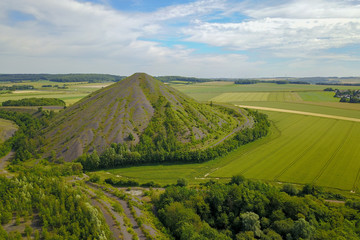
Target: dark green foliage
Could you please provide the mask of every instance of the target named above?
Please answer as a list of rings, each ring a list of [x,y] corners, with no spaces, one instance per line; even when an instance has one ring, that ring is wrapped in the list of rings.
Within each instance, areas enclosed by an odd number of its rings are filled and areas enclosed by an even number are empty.
[[[118,187],[135,187],[140,185],[139,182],[138,182],[134,180],[127,180],[121,179],[107,178],[109,179],[105,179],[105,182],[111,185]]]
[[[322,91],[335,91],[333,88],[329,87],[330,88],[326,88]]]
[[[100,176],[96,174],[93,174],[91,175],[89,181],[90,179],[90,182],[96,183],[100,181]]]
[[[295,187],[294,185],[286,183],[286,184],[283,185],[282,191],[287,193],[288,194],[292,196],[297,195],[298,191]]]
[[[233,82],[236,84],[255,84],[261,81],[258,80],[250,79],[240,79]]]
[[[183,187],[188,185],[188,183],[186,179],[182,178],[181,178],[177,180],[177,186]]]
[[[356,239],[360,237],[358,227],[360,223],[360,203],[356,201],[347,201],[346,206],[330,206],[325,202],[312,195],[300,196],[291,196],[277,188],[260,182],[256,182],[241,178],[241,181],[234,181],[240,177],[234,177],[229,184],[210,183],[204,184],[202,188],[197,190],[184,187],[172,186],[167,188],[160,198],[154,199],[159,210],[159,216],[164,225],[172,232],[177,239],[205,239],[202,229],[207,225],[207,230],[214,233],[214,240],[222,234],[223,239],[229,238],[236,239]],[[305,188],[317,193],[310,185]]]
[[[170,82],[177,81],[193,83],[200,82],[205,82],[214,81],[214,79],[209,79],[199,78],[191,77],[173,76],[159,76],[155,78],[163,82]]]
[[[78,170],[72,171],[72,169],[78,169],[72,164],[68,164],[54,168],[42,167],[36,167],[21,174],[17,177],[9,179],[0,176],[0,207],[1,217],[3,214],[20,216],[18,217],[31,216],[36,213],[40,220],[40,224],[42,228],[42,239],[61,239],[65,240],[74,239],[111,239],[111,234],[100,212],[90,204],[82,192],[78,189],[70,186],[58,176],[70,174],[78,174]],[[25,228],[25,233],[28,237],[34,233],[35,239],[39,239],[40,235],[38,230],[34,231],[28,224]],[[6,239],[7,235],[0,227],[0,239]]]
[[[3,102],[2,105],[3,106],[64,106],[66,105],[64,101],[60,99],[54,98],[24,98],[26,99],[16,100],[8,100]]]
[[[30,85],[14,85],[12,86],[0,86],[0,91],[8,91],[23,90],[29,90],[34,89],[34,86]]]
[[[233,138],[229,139],[214,147],[203,149],[190,149],[188,146],[176,141],[172,134],[173,130],[176,126],[167,122],[171,122],[170,113],[163,117],[164,125],[168,127],[164,129],[160,127],[161,125],[155,124],[147,129],[141,137],[139,144],[130,148],[123,144],[113,144],[107,149],[97,158],[96,153],[83,155],[76,160],[82,164],[85,170],[93,170],[97,169],[119,167],[131,165],[138,165],[146,163],[182,162],[192,163],[196,163],[208,161],[217,157],[223,156],[241,146],[267,135],[270,124],[266,115],[253,110],[247,110],[254,120],[255,124],[253,128],[247,128],[235,134]],[[233,110],[229,109],[232,115],[237,113]],[[163,136],[169,136],[165,139]],[[159,105],[167,103],[163,102]]]
[[[24,161],[32,157],[37,154],[37,146],[43,139],[40,133],[40,129],[48,125],[49,121],[51,120],[54,115],[54,111],[46,112],[40,112],[40,117],[36,118],[29,114],[25,113],[16,112],[10,111],[0,110],[0,117],[14,122],[18,125],[19,129],[15,132],[14,136],[9,139],[3,144],[0,147],[0,156],[4,155],[12,149],[16,151],[15,162],[20,161]]]
[[[360,103],[360,90],[343,90],[335,89],[335,93],[334,97],[340,98],[340,102],[355,103]]]

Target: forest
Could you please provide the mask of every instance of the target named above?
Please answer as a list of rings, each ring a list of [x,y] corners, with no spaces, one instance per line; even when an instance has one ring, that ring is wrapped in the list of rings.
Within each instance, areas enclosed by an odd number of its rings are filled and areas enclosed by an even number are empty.
[[[229,183],[219,183],[212,181],[203,184],[199,189],[195,189],[187,187],[173,186],[167,188],[164,193],[153,198],[161,221],[174,235],[176,239],[238,239],[344,239],[359,239],[360,227],[359,201],[348,200],[345,205],[326,202],[322,197],[328,197],[321,188],[308,184],[299,189],[289,184],[284,184],[281,189],[262,182],[245,179],[241,174],[233,177]]]
[[[0,176],[0,239],[21,239],[26,238],[50,240],[50,239],[63,240],[96,239],[111,239],[112,235],[101,214],[98,209],[92,206],[85,194],[76,187],[71,187],[62,177],[70,175],[82,173],[82,169],[80,164],[73,163],[51,167],[46,167],[39,165],[31,169],[24,170],[16,177],[10,179]],[[6,226],[15,220],[15,225],[25,224],[25,228],[23,232],[15,231],[5,231]]]

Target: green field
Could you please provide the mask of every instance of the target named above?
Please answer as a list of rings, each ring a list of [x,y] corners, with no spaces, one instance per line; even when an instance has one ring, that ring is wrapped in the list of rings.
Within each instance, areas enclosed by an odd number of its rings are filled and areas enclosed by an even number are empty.
[[[213,179],[231,178],[234,174],[242,174],[248,178],[279,182],[304,183],[313,183],[327,187],[349,190],[357,189],[359,181],[358,172],[360,168],[360,150],[358,146],[360,139],[360,123],[353,123],[344,121],[283,113],[267,112],[277,128],[273,128],[270,135],[256,142],[244,146],[224,157],[201,164],[185,164],[145,166],[115,169],[99,172],[105,177],[111,174],[137,179],[142,182],[153,181],[163,184],[175,183],[178,178],[185,178],[192,182],[198,182],[205,181],[204,176]]]
[[[242,174],[246,177],[274,182],[287,182],[303,184],[308,183],[313,183],[321,186],[346,190],[353,190],[358,191],[360,178],[360,150],[358,146],[360,142],[360,123],[348,121],[293,114],[289,113],[265,112],[273,122],[272,132],[269,136],[240,148],[224,157],[201,164],[185,164],[146,166],[115,169],[98,172],[104,177],[115,175],[137,179],[141,182],[153,181],[163,184],[175,183],[178,178],[185,178],[194,183],[202,182],[211,179],[227,179],[236,174]],[[325,86],[305,85],[280,85],[273,84],[237,85],[226,83],[201,83],[186,86],[176,85],[177,89],[186,93],[201,101],[226,102],[254,106],[260,106],[348,117],[360,119],[360,104],[345,104],[332,97],[334,93],[321,91]]]

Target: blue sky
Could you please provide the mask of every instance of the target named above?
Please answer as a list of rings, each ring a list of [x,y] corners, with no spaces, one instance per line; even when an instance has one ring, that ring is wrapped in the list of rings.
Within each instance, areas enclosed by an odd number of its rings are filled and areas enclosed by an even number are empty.
[[[360,0],[295,0],[291,1],[255,0],[238,1],[234,0],[157,0],[1,0],[0,5],[0,73],[106,73],[124,75],[129,75],[135,72],[146,72],[153,75],[176,75],[202,77],[253,77],[360,76]]]

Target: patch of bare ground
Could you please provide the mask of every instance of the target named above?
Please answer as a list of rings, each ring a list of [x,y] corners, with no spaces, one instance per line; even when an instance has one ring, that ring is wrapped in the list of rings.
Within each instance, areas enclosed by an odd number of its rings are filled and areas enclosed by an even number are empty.
[[[118,213],[113,210],[111,205],[108,203],[96,197],[96,194],[90,190],[86,189],[84,189],[84,190],[90,198],[92,205],[97,207],[100,209],[104,216],[106,222],[110,229],[110,230],[113,234],[114,239],[123,239],[128,240],[132,239],[132,236],[126,231],[126,227],[123,218]],[[118,224],[119,222],[121,227],[119,228],[116,222],[117,220]]]
[[[26,217],[29,219],[26,219],[23,217],[20,218],[20,222],[19,219],[17,222],[15,214],[12,219],[9,223],[2,225],[2,226],[6,232],[10,233],[11,232],[17,232],[21,233],[23,238],[26,238],[25,230],[26,226],[30,226],[33,230],[33,232],[31,236],[34,237],[34,232],[37,231],[41,234],[42,231],[40,218],[38,214],[34,214],[34,215],[30,217]]]
[[[326,202],[332,203],[345,204],[345,201],[337,200],[323,200]]]
[[[7,172],[6,168],[8,164],[10,159],[14,156],[15,152],[14,151],[10,151],[7,155],[1,158],[0,159],[0,174],[8,174],[8,170]]]
[[[265,107],[252,106],[240,105],[236,105],[236,106],[244,108],[247,108],[260,110],[271,111],[280,112],[297,114],[311,116],[327,118],[334,119],[350,121],[356,122],[360,122],[360,119],[333,115],[324,114],[308,112],[299,111],[284,109],[273,108]]]
[[[135,232],[140,240],[146,240],[145,234],[142,231],[140,227],[136,221],[134,217],[131,213],[131,211],[126,201],[122,199],[121,199],[114,195],[108,192],[104,191],[102,192],[108,197],[120,203],[123,209],[125,214],[130,221],[133,227],[134,232]],[[101,189],[101,187],[95,184],[90,183],[88,182],[87,184],[91,189],[96,190]],[[156,233],[156,232],[154,229],[153,231]]]

